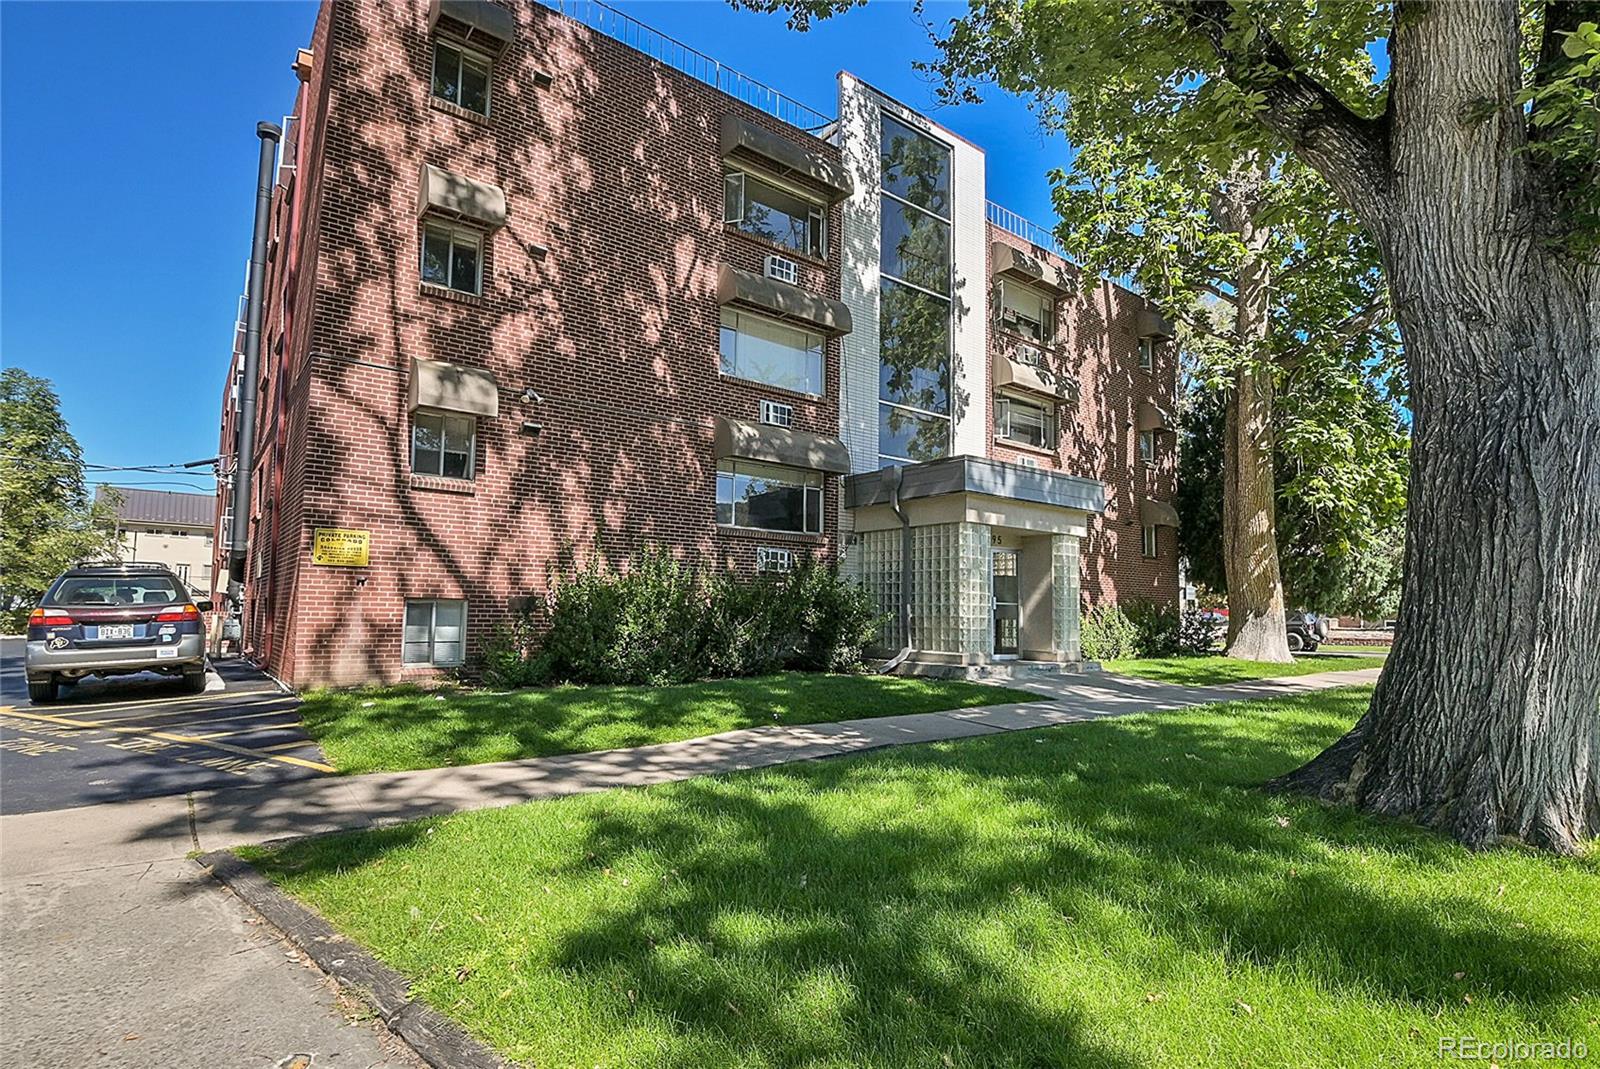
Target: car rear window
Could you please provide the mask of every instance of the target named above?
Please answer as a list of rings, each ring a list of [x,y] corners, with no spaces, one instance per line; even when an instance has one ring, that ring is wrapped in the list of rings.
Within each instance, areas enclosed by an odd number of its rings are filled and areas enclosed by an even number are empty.
[[[189,601],[189,595],[181,590],[170,577],[159,575],[106,577],[105,576],[67,577],[59,581],[46,599],[49,604],[63,606],[171,604]]]

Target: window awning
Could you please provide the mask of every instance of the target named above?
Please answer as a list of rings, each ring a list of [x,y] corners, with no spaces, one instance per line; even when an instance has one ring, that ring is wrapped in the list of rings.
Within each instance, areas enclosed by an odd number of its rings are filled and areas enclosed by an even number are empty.
[[[428,11],[428,29],[431,34],[442,28],[447,32],[467,43],[498,53],[514,40],[516,31],[516,17],[513,12],[487,0],[431,0]]]
[[[1140,401],[1137,410],[1136,424],[1139,431],[1164,430],[1172,429],[1170,419],[1162,409],[1150,401]]]
[[[1175,529],[1179,527],[1179,519],[1175,508],[1170,504],[1152,499],[1147,499],[1142,502],[1140,507],[1142,523],[1147,526],[1163,526],[1170,527]]]
[[[498,416],[499,389],[494,376],[487,371],[444,362],[413,358],[409,386],[409,409],[427,408],[493,418]]]
[[[991,246],[991,271],[993,275],[1009,278],[1047,290],[1058,296],[1068,293],[1073,287],[1073,281],[1065,272],[1043,260],[1004,242],[993,242]]]
[[[1149,337],[1163,339],[1170,339],[1173,335],[1173,327],[1170,321],[1154,308],[1147,306],[1137,312],[1136,323],[1137,335],[1141,338]]]
[[[1046,369],[1009,357],[994,360],[993,369],[994,384],[996,388],[1007,387],[1042,395],[1054,400],[1067,400],[1073,396],[1073,382],[1055,375]]]
[[[840,440],[800,431],[718,416],[715,433],[715,454],[718,460],[731,457],[837,474],[850,471],[850,459],[847,449]]]
[[[503,226],[507,218],[507,205],[504,192],[497,186],[478,182],[428,164],[422,164],[419,182],[419,214],[434,214],[467,221],[493,229]]]
[[[853,183],[842,164],[817,151],[809,149],[787,138],[760,127],[736,114],[726,114],[722,120],[720,130],[720,149],[723,157],[749,159],[782,177],[791,178],[818,189],[831,205],[846,198],[853,192]]]
[[[818,296],[792,285],[723,264],[720,269],[718,288],[719,303],[740,303],[775,314],[782,318],[802,322],[833,336],[848,334],[852,328],[851,316],[848,308],[841,302]]]

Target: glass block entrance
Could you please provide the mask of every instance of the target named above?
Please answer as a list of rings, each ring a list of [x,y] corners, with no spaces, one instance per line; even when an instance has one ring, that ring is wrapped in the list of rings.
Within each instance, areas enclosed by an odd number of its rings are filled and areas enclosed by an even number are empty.
[[[1017,550],[995,549],[992,556],[993,623],[994,629],[993,651],[996,656],[1017,656],[1020,651],[1020,596]]]

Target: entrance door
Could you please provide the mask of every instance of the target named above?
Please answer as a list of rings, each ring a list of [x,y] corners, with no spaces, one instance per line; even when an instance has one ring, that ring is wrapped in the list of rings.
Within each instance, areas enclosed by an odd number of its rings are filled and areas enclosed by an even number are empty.
[[[1015,550],[995,549],[992,560],[992,581],[994,616],[994,652],[997,657],[1018,656],[1020,644],[1020,608],[1018,574],[1018,554]]]

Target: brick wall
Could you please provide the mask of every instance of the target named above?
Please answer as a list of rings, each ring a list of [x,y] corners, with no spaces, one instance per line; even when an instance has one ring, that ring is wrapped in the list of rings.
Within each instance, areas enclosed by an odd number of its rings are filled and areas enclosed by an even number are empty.
[[[1103,481],[1108,488],[1106,513],[1091,517],[1088,536],[1081,545],[1084,604],[1093,606],[1136,598],[1151,598],[1175,604],[1178,596],[1178,558],[1175,530],[1159,528],[1156,558],[1144,558],[1139,503],[1145,496],[1172,503],[1176,493],[1176,435],[1170,432],[1156,432],[1156,463],[1150,467],[1139,459],[1135,420],[1138,404],[1147,400],[1173,415],[1178,351],[1170,342],[1156,345],[1152,371],[1140,368],[1135,316],[1145,303],[1140,296],[1102,280],[1086,292],[1075,290],[1056,302],[1056,343],[1044,349],[1050,370],[1080,384],[1078,402],[1058,404],[1057,448],[1050,450],[1031,449],[990,436],[990,456],[1005,461],[1033,460],[1042,468]],[[989,241],[1009,244],[1078,278],[1080,274],[1067,261],[991,224]],[[991,368],[1015,340],[991,324],[989,339]],[[993,425],[993,392],[988,399],[991,430]]]
[[[431,675],[399,664],[404,601],[411,597],[467,598],[469,658],[520,595],[545,593],[557,577],[596,557],[619,563],[655,543],[680,556],[752,569],[757,545],[788,545],[832,556],[839,480],[828,478],[825,533],[819,537],[728,531],[715,525],[714,416],[754,419],[762,396],[791,402],[797,429],[837,435],[838,342],[827,344],[827,397],[812,398],[724,378],[718,372],[717,270],[724,263],[758,271],[769,245],[723,228],[718,123],[730,110],[821,153],[834,149],[539,6],[518,6],[519,38],[493,66],[491,116],[485,121],[431,101],[425,8],[364,1],[323,6],[314,39],[315,69],[301,99],[316,150],[301,159],[288,240],[276,251],[269,290],[284,307],[274,323],[286,340],[263,404],[262,465],[274,495],[257,522],[255,547],[272,565],[247,598],[252,641],[274,670],[302,684]],[[500,385],[500,417],[478,424],[476,478],[466,487],[410,475],[407,377],[417,356],[487,369]],[[418,282],[417,173],[425,162],[505,190],[508,225],[486,237],[483,297],[440,296]],[[319,526],[371,530],[371,565],[364,570],[310,565],[310,530]],[[802,260],[803,287],[838,296],[838,241],[828,262]],[[316,249],[286,280],[297,236]],[[520,432],[524,420],[543,425],[537,436]]]

